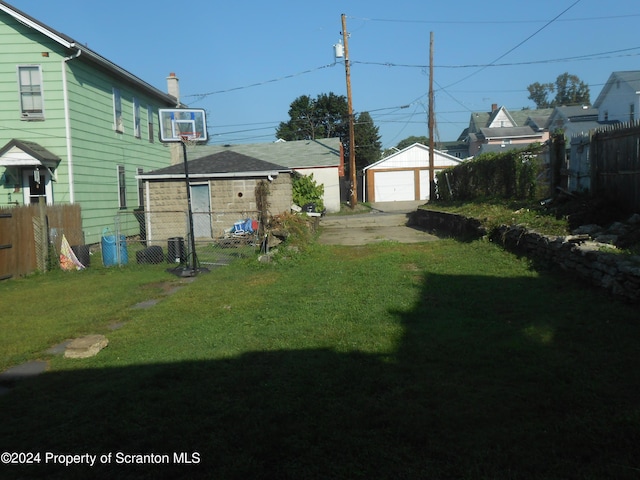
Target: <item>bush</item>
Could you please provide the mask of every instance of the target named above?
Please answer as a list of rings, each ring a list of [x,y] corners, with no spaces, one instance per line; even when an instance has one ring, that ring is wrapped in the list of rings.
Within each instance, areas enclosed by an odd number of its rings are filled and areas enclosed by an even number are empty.
[[[316,211],[320,212],[324,210],[323,198],[324,192],[324,185],[318,185],[314,179],[313,174],[305,175],[296,174],[293,179],[292,188],[292,194],[294,203],[302,207],[307,204],[312,203],[316,205]]]
[[[469,200],[480,197],[501,197],[507,199],[524,199],[531,198],[535,194],[537,166],[537,155],[541,148],[536,145],[530,145],[527,149],[509,151],[502,153],[488,153],[480,155],[451,169],[447,169],[437,173],[438,198],[442,200]]]

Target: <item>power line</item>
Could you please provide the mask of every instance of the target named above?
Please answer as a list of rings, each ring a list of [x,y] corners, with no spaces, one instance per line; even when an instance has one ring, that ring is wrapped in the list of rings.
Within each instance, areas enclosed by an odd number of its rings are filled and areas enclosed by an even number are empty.
[[[474,64],[450,65],[434,65],[434,68],[449,69],[476,68],[500,67],[530,65],[558,63],[562,62],[586,60],[597,60],[640,55],[640,52],[631,54],[633,53],[620,54],[623,52],[630,52],[634,50],[640,50],[640,47],[635,47],[605,52],[560,58],[552,59],[517,62],[502,63]],[[420,64],[398,64],[389,62],[352,61],[352,64],[372,65],[390,67],[417,68],[423,69],[428,68],[428,65]]]
[[[184,98],[196,98],[195,102],[202,100],[208,96],[240,90],[251,88],[281,81],[303,75],[315,72],[324,69],[335,66],[336,62],[311,69],[288,75],[265,81],[243,86],[236,87],[204,93],[194,94],[184,96]]]
[[[540,28],[500,56],[486,66],[481,68],[480,69],[449,85],[446,88],[456,85],[479,73],[490,66],[496,63],[503,58],[521,46],[539,33],[553,23],[560,17],[580,2],[582,0],[576,0],[576,1]]]
[[[350,19],[375,22],[396,23],[438,24],[469,25],[496,24],[524,24],[545,23],[549,20],[488,20],[484,21],[480,20],[467,21],[457,20],[429,20],[407,19],[387,19],[375,18],[357,17],[349,16]],[[557,22],[569,22],[592,21],[598,21],[624,18],[639,17],[640,14],[629,14],[627,15],[608,16],[598,17],[590,17],[563,19],[558,19]]]

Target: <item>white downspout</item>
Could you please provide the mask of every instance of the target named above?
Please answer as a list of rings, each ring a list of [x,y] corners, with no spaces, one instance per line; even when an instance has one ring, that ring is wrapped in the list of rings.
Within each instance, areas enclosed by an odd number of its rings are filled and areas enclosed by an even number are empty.
[[[65,122],[65,132],[67,155],[67,161],[69,192],[69,202],[73,205],[75,202],[75,193],[74,182],[73,165],[72,142],[69,101],[67,79],[67,72],[66,65],[68,61],[78,58],[82,52],[79,48],[76,54],[68,57],[63,58],[62,65],[63,98]]]

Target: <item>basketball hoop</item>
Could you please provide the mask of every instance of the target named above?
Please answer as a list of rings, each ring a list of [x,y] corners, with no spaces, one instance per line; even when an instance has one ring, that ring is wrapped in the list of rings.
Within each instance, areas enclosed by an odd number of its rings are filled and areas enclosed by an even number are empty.
[[[185,147],[191,150],[195,147],[200,140],[201,136],[198,132],[180,132],[180,138],[181,142],[185,145]]]

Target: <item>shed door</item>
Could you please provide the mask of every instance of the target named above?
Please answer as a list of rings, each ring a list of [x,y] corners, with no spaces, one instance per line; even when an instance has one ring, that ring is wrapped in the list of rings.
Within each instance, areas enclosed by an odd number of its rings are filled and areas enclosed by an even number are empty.
[[[210,205],[210,193],[208,184],[202,184],[200,185],[191,185],[191,197],[193,218],[194,236],[197,238],[212,238],[212,231]]]
[[[416,199],[415,195],[414,170],[407,170],[405,171],[378,171],[374,172],[375,202],[401,201],[412,201]]]

